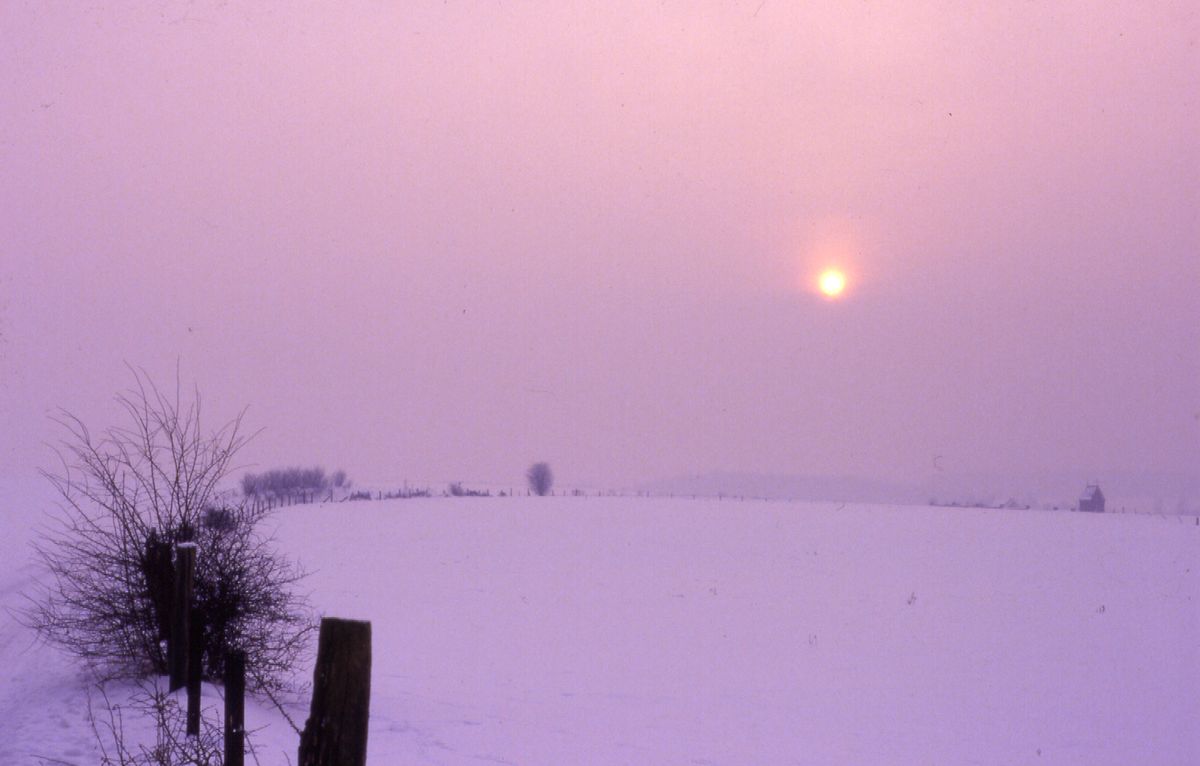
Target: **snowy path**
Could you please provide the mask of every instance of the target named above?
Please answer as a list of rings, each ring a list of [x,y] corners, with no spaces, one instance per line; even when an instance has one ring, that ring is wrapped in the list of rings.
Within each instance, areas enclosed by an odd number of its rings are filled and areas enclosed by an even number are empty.
[[[5,565],[0,571],[0,722],[0,729],[18,734],[0,736],[0,764],[38,763],[37,756],[65,764],[94,764],[93,736],[81,705],[83,698],[81,681],[77,672],[58,652],[35,641],[33,634],[16,620],[16,612],[24,603],[22,594],[28,591],[33,582],[34,568],[23,548],[9,542]]]

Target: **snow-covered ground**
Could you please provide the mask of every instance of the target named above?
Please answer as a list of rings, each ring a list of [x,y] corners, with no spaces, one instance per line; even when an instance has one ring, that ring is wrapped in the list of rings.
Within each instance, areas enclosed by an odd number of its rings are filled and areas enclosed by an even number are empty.
[[[322,613],[373,621],[374,648],[370,764],[388,764],[1172,764],[1200,764],[1200,628],[1197,618],[1200,529],[1194,518],[709,500],[520,497],[357,502],[287,508],[277,515],[279,545],[314,571],[306,585]],[[27,630],[3,614],[0,627],[0,764],[96,763],[80,674],[68,657],[33,643]],[[295,762],[296,738],[279,715],[255,704],[249,712],[263,765]],[[35,573],[10,543],[28,535],[6,513],[0,603],[12,607]]]

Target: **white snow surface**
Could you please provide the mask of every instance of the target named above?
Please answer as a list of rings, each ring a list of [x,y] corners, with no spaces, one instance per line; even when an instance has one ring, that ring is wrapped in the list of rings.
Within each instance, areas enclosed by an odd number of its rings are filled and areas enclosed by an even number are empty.
[[[371,620],[374,652],[369,755],[370,764],[733,764],[1200,764],[1200,644],[1197,616],[1200,529],[1192,518],[773,502],[590,498],[438,498],[312,505],[283,509],[274,518],[280,547],[313,571],[305,586],[324,615]],[[0,622],[0,764],[95,764],[99,756],[88,720],[84,676],[72,659],[40,643],[8,612]],[[6,512],[0,526],[6,555],[0,565],[0,606],[14,608],[38,572],[12,543],[31,536],[23,516]],[[262,765],[295,763],[297,736],[267,702],[250,700],[248,717]],[[206,686],[204,699],[216,715],[219,690]],[[301,723],[307,710],[299,703],[289,711]]]

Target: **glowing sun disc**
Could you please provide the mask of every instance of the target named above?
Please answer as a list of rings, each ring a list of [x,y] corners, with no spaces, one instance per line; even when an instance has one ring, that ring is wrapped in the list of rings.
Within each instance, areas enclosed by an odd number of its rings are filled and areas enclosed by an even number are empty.
[[[829,298],[837,298],[844,292],[847,282],[846,275],[841,271],[834,269],[828,269],[821,273],[818,278],[818,287],[821,293]]]

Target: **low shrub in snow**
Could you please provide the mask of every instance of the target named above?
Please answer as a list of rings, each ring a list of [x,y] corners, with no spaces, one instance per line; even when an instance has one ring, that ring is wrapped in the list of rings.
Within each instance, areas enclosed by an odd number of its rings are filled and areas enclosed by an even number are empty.
[[[260,532],[264,510],[218,504],[216,489],[244,441],[240,417],[207,434],[201,428],[199,396],[186,406],[164,395],[139,373],[136,388],[117,398],[129,421],[95,435],[77,418],[63,412],[58,420],[68,433],[59,446],[61,470],[45,473],[61,499],[61,514],[34,547],[51,577],[31,598],[25,617],[44,639],[64,647],[108,676],[166,672],[165,643],[173,570],[169,552],[175,543],[194,542],[198,547],[194,580],[194,618],[203,622],[204,678],[220,679],[227,649],[247,651],[248,688],[269,690],[283,686],[315,627],[307,601],[292,589],[303,573]]]

